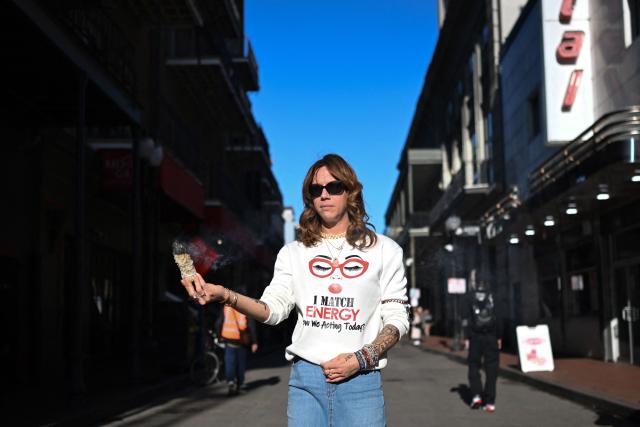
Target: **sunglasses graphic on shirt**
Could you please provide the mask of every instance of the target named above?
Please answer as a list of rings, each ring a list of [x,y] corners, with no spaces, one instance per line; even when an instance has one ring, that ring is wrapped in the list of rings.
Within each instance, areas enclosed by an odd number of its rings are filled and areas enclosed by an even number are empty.
[[[350,279],[362,276],[368,270],[369,263],[358,256],[354,255],[347,257],[343,263],[332,263],[328,257],[322,255],[318,255],[309,261],[309,269],[312,275],[321,278],[329,277],[337,269],[339,269],[343,276]]]

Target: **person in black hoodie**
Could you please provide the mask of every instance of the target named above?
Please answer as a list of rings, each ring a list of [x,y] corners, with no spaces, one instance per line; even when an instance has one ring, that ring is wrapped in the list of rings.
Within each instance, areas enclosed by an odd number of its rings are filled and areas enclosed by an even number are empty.
[[[502,344],[502,323],[499,318],[495,297],[488,288],[485,280],[478,280],[475,289],[466,296],[463,314],[466,325],[466,337],[465,346],[468,350],[468,378],[472,396],[471,409],[482,409],[487,412],[495,412],[496,385],[499,362],[499,354]],[[485,376],[485,383],[483,389],[480,374],[481,364],[484,364]]]

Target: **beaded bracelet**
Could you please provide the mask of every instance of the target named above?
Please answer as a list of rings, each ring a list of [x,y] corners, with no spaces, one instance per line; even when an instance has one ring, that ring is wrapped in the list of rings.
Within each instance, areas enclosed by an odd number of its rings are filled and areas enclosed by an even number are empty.
[[[359,370],[361,371],[366,369],[366,363],[365,361],[361,350],[359,350],[354,353],[354,354],[358,361],[359,365]]]
[[[366,365],[365,369],[371,369],[375,366],[373,362],[373,359],[368,349],[365,345],[361,350]]]
[[[372,360],[372,368],[376,366],[377,366],[378,360],[379,360],[379,356],[376,351],[375,348],[372,344],[367,344],[362,348],[365,349],[369,352]]]
[[[406,302],[406,300],[402,299],[387,299],[381,301],[381,304],[391,303],[393,302],[403,304],[407,303]]]

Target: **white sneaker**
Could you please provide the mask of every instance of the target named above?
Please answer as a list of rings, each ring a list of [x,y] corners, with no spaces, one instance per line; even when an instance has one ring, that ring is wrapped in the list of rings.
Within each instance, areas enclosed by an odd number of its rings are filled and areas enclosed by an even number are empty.
[[[483,406],[483,410],[486,412],[492,413],[495,412],[496,408],[494,404],[487,404]]]
[[[482,405],[482,400],[480,396],[477,395],[473,397],[473,398],[470,405],[471,409],[479,409]]]

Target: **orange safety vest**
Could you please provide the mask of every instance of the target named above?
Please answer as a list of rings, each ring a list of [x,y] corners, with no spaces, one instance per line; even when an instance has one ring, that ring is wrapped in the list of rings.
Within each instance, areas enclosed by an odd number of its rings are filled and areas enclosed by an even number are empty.
[[[242,332],[247,330],[248,327],[247,316],[237,311],[229,306],[224,306],[224,321],[222,327],[221,336],[226,339],[231,340],[240,341],[241,335]]]

